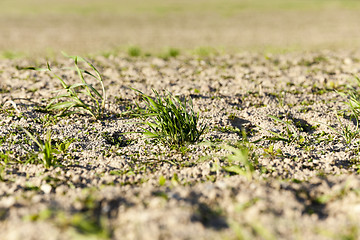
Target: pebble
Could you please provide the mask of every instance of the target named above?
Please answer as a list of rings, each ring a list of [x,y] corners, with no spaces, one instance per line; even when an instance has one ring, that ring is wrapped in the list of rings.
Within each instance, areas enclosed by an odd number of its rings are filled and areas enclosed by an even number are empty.
[[[42,184],[40,188],[45,194],[49,194],[50,193],[52,189],[51,185],[47,184],[43,184],[43,186]]]

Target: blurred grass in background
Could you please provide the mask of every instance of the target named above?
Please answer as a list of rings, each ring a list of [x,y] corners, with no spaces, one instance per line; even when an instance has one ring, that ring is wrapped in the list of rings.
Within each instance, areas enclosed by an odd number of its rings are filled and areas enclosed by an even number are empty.
[[[226,16],[240,13],[247,10],[264,11],[291,10],[312,10],[335,9],[341,8],[344,9],[360,9],[360,1],[354,0],[145,0],[74,0],[63,0],[59,1],[53,0],[2,0],[0,3],[0,15],[31,15],[38,14],[47,15],[52,14],[74,14],[87,15],[110,14],[122,15],[135,14],[164,14],[194,13],[203,14],[208,12],[220,14]]]
[[[148,0],[144,1],[136,0],[128,1],[120,0],[0,0],[0,51],[4,57],[15,57],[23,55],[56,55],[62,50],[76,54],[91,54],[108,53],[117,54],[135,46],[149,53],[161,52],[172,47],[184,52],[202,47],[215,49],[221,52],[248,51],[277,51],[306,50],[328,48],[343,49],[356,48],[360,47],[359,15],[360,1],[352,0]]]

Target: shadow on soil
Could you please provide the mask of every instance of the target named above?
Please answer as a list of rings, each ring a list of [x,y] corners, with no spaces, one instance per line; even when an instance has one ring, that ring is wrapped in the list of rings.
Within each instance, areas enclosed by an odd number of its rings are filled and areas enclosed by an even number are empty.
[[[191,217],[191,221],[194,222],[198,221],[202,223],[205,227],[212,228],[216,230],[220,230],[226,228],[230,227],[229,226],[225,218],[222,214],[222,213],[221,209],[212,208],[212,207],[207,204],[199,202],[194,205],[195,209],[195,211]]]
[[[222,210],[218,207],[214,206],[209,206],[211,205],[200,201],[199,201],[201,194],[194,192],[192,192],[189,199],[185,199],[185,201],[188,201],[194,208],[194,212],[192,216],[191,217],[191,221],[194,222],[198,222],[203,223],[204,227],[211,228],[218,230],[224,229],[229,227],[229,226],[224,215],[223,214]]]
[[[193,212],[190,218],[190,222],[200,222],[203,226],[207,228],[211,228],[217,230],[221,230],[229,227],[229,224],[228,224],[221,208],[216,205],[216,203],[212,205],[199,201],[201,198],[201,193],[191,192],[189,196],[184,198],[175,193],[170,196],[178,201],[184,201],[188,203],[192,206]],[[169,196],[167,192],[161,191],[154,191],[152,194],[155,196],[162,197],[168,200]]]
[[[296,197],[297,201],[302,204],[304,208],[303,209],[302,214],[306,215],[306,214],[310,215],[315,214],[317,215],[319,219],[325,219],[329,216],[326,210],[326,203],[322,203],[317,197],[313,196],[312,192],[316,191],[315,189],[319,187],[320,184],[303,184],[300,188],[296,189],[292,187],[289,187],[289,190],[294,192]]]

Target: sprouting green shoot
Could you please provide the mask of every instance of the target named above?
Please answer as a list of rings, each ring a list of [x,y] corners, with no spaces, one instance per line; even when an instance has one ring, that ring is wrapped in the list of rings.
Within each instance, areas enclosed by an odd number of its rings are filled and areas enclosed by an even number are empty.
[[[232,146],[228,145],[225,145],[221,147],[233,153],[229,155],[225,158],[229,161],[230,165],[225,167],[223,167],[225,171],[243,175],[247,177],[248,180],[251,180],[254,172],[255,170],[253,165],[248,156],[249,154],[249,149],[244,146],[239,148],[236,148]]]
[[[350,87],[349,91],[346,92],[348,93],[338,92],[341,96],[342,96],[348,99],[347,105],[349,105],[350,109],[352,112],[356,117],[358,120],[360,113],[360,95],[358,91],[352,87]],[[357,76],[355,76],[355,80],[356,80],[359,87],[360,87],[360,78]]]
[[[339,94],[348,100],[346,103],[349,107],[349,111],[351,112],[351,117],[355,117],[356,125],[355,129],[350,129],[352,128],[348,125],[345,126],[341,121],[337,113],[337,116],[341,129],[340,131],[335,130],[334,128],[326,124],[328,127],[339,135],[342,136],[347,144],[350,144],[353,140],[354,139],[358,137],[360,133],[359,125],[360,107],[360,94],[355,88],[351,87],[350,88],[346,93],[344,92],[338,92]],[[357,76],[355,76],[355,79],[358,85],[359,88],[360,86],[360,78]]]
[[[142,118],[143,122],[140,123],[150,128],[143,128],[143,134],[148,137],[157,139],[171,146],[177,146],[182,145],[187,142],[192,143],[197,142],[206,129],[206,125],[202,124],[198,124],[199,117],[199,113],[196,114],[193,109],[192,99],[187,100],[186,97],[183,102],[177,97],[173,96],[169,91],[166,96],[160,96],[156,90],[152,90],[155,94],[155,99],[154,99],[138,90],[133,89],[140,94],[146,105],[146,108],[141,108],[137,103],[137,112],[132,115]]]
[[[359,125],[359,121],[356,114],[354,112],[354,114],[356,121],[356,125],[355,129],[353,129],[348,125],[344,125],[340,119],[337,113],[337,116],[336,114],[339,124],[340,122],[340,126],[341,130],[339,131],[327,124],[318,122],[321,124],[323,124],[325,125],[340,136],[344,139],[347,144],[350,144],[355,138],[359,137],[360,132]]]
[[[230,145],[226,143],[221,143],[219,146],[219,143],[215,143],[206,141],[200,144],[205,146],[216,147],[226,150],[231,153],[223,157],[222,157],[224,164],[221,168],[225,171],[232,174],[237,174],[245,176],[248,180],[252,179],[255,171],[255,167],[257,163],[256,156],[255,152],[253,150],[253,146],[248,140],[246,132],[242,130],[242,140],[234,145]],[[220,168],[220,166],[216,166],[216,168]],[[210,157],[213,158],[213,156]]]
[[[300,136],[295,126],[276,117],[271,115],[268,115],[268,117],[269,117],[275,121],[285,125],[286,127],[286,133],[278,133],[270,130],[266,130],[273,136],[263,138],[256,141],[254,143],[258,142],[262,140],[279,141],[288,142],[286,143],[291,143],[297,140],[301,141],[302,143],[305,139]]]
[[[128,51],[128,55],[131,57],[139,57],[141,54],[141,49],[139,47],[135,46],[130,46],[132,47],[129,47]]]
[[[53,154],[58,152],[57,151],[57,150],[52,147],[51,138],[51,132],[52,131],[48,130],[46,135],[44,141],[38,140],[37,138],[24,128],[20,127],[29,137],[40,149],[41,150],[40,152],[42,155],[42,159],[44,167],[48,169],[56,163],[56,160]]]
[[[30,69],[34,70],[51,72],[55,78],[59,80],[63,88],[57,91],[58,95],[52,98],[49,103],[46,107],[46,110],[55,111],[59,111],[58,116],[62,116],[80,112],[85,112],[89,114],[96,119],[102,118],[105,110],[106,97],[106,93],[102,77],[98,70],[89,62],[83,58],[75,56],[68,56],[64,53],[62,53],[66,56],[74,60],[75,68],[73,68],[77,73],[81,81],[80,83],[76,83],[72,85],[68,85],[61,77],[53,72],[48,62],[47,65],[47,69],[31,67],[25,69]],[[85,77],[89,76],[95,79],[100,83],[102,90],[102,95],[91,85],[86,82]],[[88,70],[84,70],[79,67],[79,62],[84,62],[92,69],[94,73],[89,72]]]
[[[65,142],[61,142],[60,144],[56,144],[56,148],[61,152],[64,154],[65,154],[69,147],[72,142],[72,140]]]

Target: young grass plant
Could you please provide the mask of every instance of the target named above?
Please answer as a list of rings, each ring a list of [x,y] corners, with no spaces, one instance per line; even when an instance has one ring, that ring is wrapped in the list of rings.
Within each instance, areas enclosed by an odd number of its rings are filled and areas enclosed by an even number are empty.
[[[0,182],[5,181],[5,168],[6,166],[4,164],[0,163]]]
[[[356,117],[358,120],[360,113],[360,93],[354,88],[350,86],[349,88],[349,92],[348,90],[347,93],[342,92],[338,92],[340,95],[348,99],[347,105],[349,105],[350,109],[352,112]],[[355,76],[355,80],[357,81],[358,87],[360,87],[360,78],[357,76]]]
[[[159,53],[159,57],[165,60],[168,60],[170,58],[175,58],[180,55],[180,53],[179,49],[173,48],[168,48],[166,51],[160,54]]]
[[[340,124],[340,130],[339,131],[327,124],[323,123],[320,123],[325,125],[344,139],[347,144],[350,144],[355,138],[359,137],[360,133],[359,125],[359,121],[357,116],[355,112],[354,111],[354,115],[356,120],[356,125],[355,129],[353,129],[348,125],[344,125],[340,119],[338,114],[336,115],[338,120]]]
[[[8,151],[4,153],[0,152],[0,182],[3,181],[5,181],[5,175],[6,171],[5,171],[10,158],[9,155],[10,151]]]
[[[229,166],[222,167],[225,171],[246,176],[248,180],[251,180],[253,176],[254,171],[255,171],[254,167],[252,163],[249,159],[249,150],[247,147],[243,146],[239,148],[236,148],[232,146],[228,145],[224,145],[222,148],[231,152],[232,154],[228,155],[226,158],[230,164]]]
[[[57,116],[62,116],[80,112],[85,112],[91,115],[93,118],[98,119],[102,117],[105,111],[106,93],[102,77],[98,70],[89,62],[83,58],[75,56],[67,56],[65,53],[64,55],[74,60],[75,68],[71,68],[77,71],[77,73],[81,81],[80,83],[76,83],[72,85],[68,85],[62,78],[53,72],[48,62],[47,65],[47,69],[31,67],[27,68],[28,69],[42,71],[48,71],[52,73],[54,77],[58,79],[61,83],[63,89],[58,90],[58,95],[52,98],[49,103],[46,107],[46,110],[55,111],[61,111]],[[100,83],[102,90],[102,94],[91,85],[86,82],[85,77],[86,75],[95,79]],[[79,67],[79,62],[84,62],[92,69],[94,73],[92,73]]]
[[[338,114],[337,113],[337,118],[340,124],[341,129],[342,130],[338,131],[332,127],[326,124],[328,127],[339,135],[343,137],[346,143],[349,144],[356,138],[359,137],[360,133],[359,125],[360,107],[360,94],[354,87],[350,86],[348,91],[346,93],[344,92],[338,92],[338,93],[349,101],[345,103],[349,106],[351,114],[351,117],[355,117],[356,125],[355,129],[350,129],[352,128],[348,125],[344,125],[340,119]],[[360,80],[359,76],[355,76],[355,79],[357,83],[358,87],[360,87]]]
[[[131,57],[137,57],[141,56],[142,51],[141,51],[140,47],[134,46],[132,46],[128,48],[128,55]]]
[[[39,154],[42,154],[42,157],[40,157],[45,168],[50,168],[50,167],[55,165],[56,161],[56,159],[54,155],[54,153],[57,153],[57,150],[52,147],[51,138],[51,132],[52,131],[48,130],[45,138],[44,141],[39,140],[27,130],[21,127],[20,127],[28,136],[40,149],[41,150]]]
[[[137,113],[132,115],[142,118],[143,122],[140,123],[150,128],[143,128],[143,134],[148,137],[157,139],[166,144],[173,146],[178,146],[183,145],[186,143],[193,143],[198,141],[206,129],[206,125],[202,124],[198,124],[199,114],[194,112],[191,97],[188,101],[186,98],[182,101],[177,97],[173,96],[169,91],[166,96],[162,96],[155,90],[152,91],[156,94],[154,100],[149,96],[136,89],[132,89],[140,94],[146,105],[146,108],[141,108],[137,103]]]
[[[226,144],[228,143],[216,143],[208,141],[201,143],[201,145],[223,149],[231,153],[221,158],[225,165],[221,167],[225,171],[231,174],[237,174],[245,176],[248,180],[252,180],[255,170],[255,166],[258,163],[256,159],[257,157],[250,142],[248,141],[246,132],[242,130],[242,140],[234,145]],[[215,169],[219,170],[221,165],[216,165]],[[209,156],[204,159],[214,158],[213,156]]]
[[[276,122],[278,122],[286,126],[286,133],[278,133],[270,130],[266,130],[273,136],[263,138],[256,141],[253,143],[256,143],[263,140],[278,141],[282,141],[288,143],[292,143],[295,141],[299,141],[297,142],[302,143],[305,141],[304,137],[300,136],[296,127],[288,122],[282,120],[277,117],[271,115],[267,115]]]

